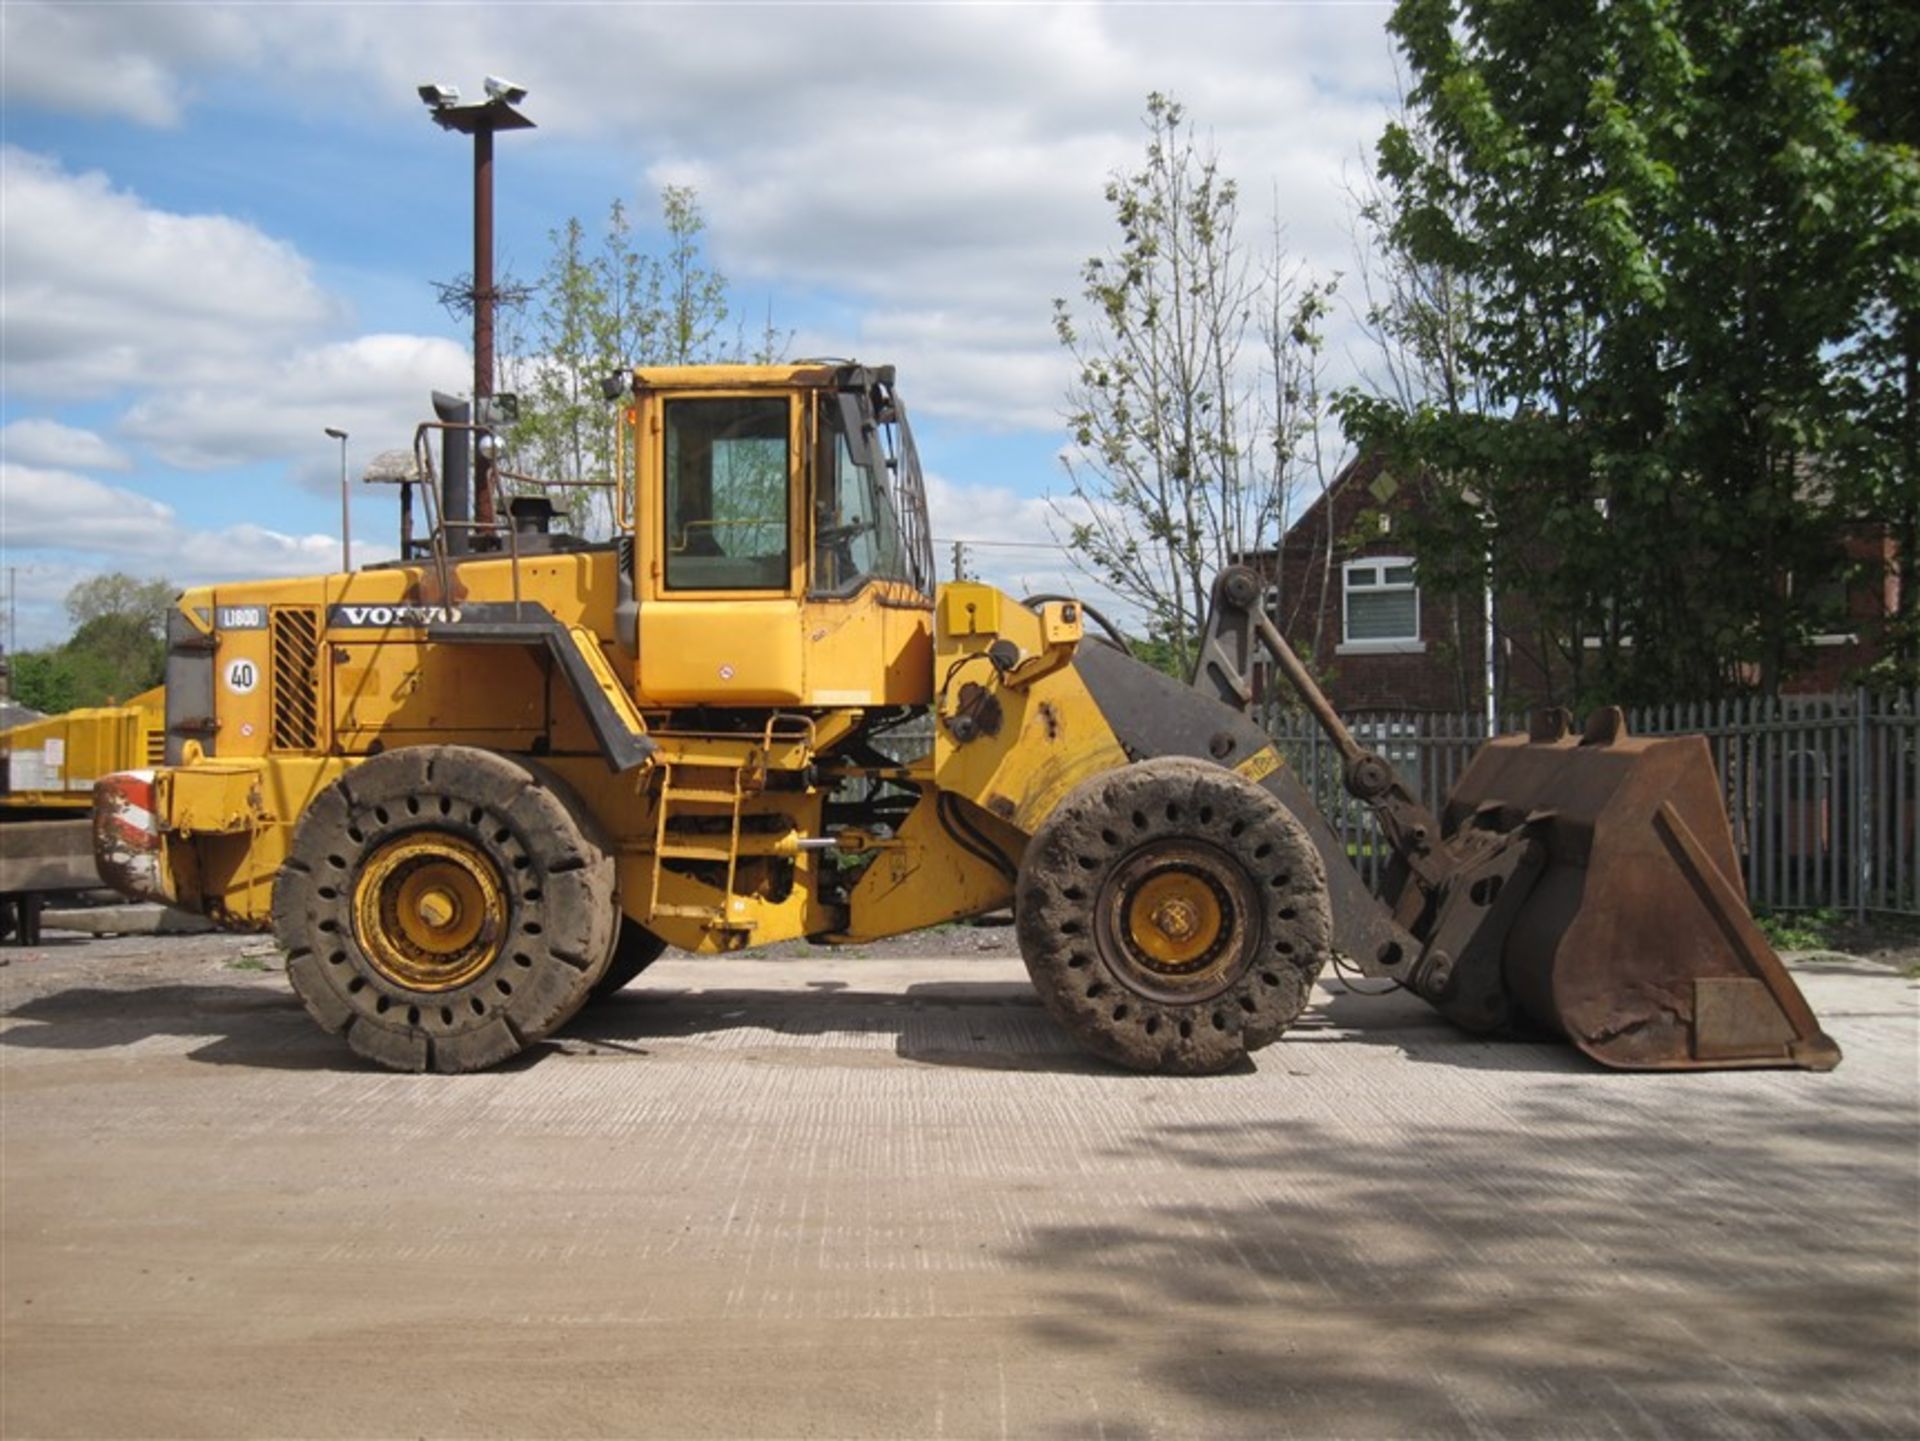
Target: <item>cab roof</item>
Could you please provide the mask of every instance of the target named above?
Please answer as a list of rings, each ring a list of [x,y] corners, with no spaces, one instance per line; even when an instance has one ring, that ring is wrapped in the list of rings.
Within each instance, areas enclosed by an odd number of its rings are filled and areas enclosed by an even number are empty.
[[[804,388],[867,389],[877,383],[892,386],[893,366],[869,367],[848,360],[804,360],[778,364],[715,364],[688,366],[636,366],[632,379],[636,390],[726,389],[747,388]]]

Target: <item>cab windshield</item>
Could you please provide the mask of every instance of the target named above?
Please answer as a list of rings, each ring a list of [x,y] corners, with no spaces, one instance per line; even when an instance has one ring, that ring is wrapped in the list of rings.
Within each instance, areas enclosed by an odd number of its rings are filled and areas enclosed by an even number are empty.
[[[903,414],[886,393],[838,392],[821,395],[817,402],[817,459],[815,468],[813,592],[824,595],[849,595],[873,579],[903,582],[926,594],[930,593],[931,555],[925,535],[923,494],[918,466]]]

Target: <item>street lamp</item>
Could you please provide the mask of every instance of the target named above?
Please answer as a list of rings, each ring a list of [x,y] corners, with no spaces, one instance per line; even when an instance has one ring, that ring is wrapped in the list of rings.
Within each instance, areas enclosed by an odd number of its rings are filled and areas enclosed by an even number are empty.
[[[527,88],[490,75],[483,81],[487,100],[461,104],[458,88],[434,83],[420,85],[417,91],[435,123],[445,129],[471,134],[474,141],[474,251],[473,280],[474,420],[484,423],[489,409],[485,402],[493,394],[495,293],[493,269],[493,137],[496,131],[534,128],[534,122],[513,108],[526,98]],[[491,458],[476,444],[473,466],[473,522],[480,531],[491,527],[496,519],[490,478]]]
[[[340,441],[340,489],[342,513],[342,556],[344,572],[351,572],[349,488],[347,469],[347,448],[348,432],[343,429],[327,427],[324,432],[326,436]]]

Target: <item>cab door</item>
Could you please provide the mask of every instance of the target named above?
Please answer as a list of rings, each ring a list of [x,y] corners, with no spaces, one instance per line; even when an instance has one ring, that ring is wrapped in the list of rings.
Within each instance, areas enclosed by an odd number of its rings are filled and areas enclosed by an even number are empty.
[[[802,616],[805,535],[801,509],[804,408],[789,393],[746,392],[653,395],[647,404],[639,469],[641,591],[637,693],[642,704],[766,705],[798,703],[804,695]]]

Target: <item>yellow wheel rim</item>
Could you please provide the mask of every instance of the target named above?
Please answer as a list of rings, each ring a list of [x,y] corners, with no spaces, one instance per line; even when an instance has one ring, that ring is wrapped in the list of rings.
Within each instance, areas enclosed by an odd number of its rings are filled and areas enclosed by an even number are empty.
[[[1259,892],[1239,861],[1209,843],[1178,837],[1150,841],[1124,858],[1102,882],[1093,907],[1093,942],[1117,980],[1139,995],[1181,1006],[1225,992],[1247,967],[1259,943]]]
[[[1164,870],[1148,877],[1134,890],[1127,907],[1126,923],[1129,939],[1147,958],[1167,967],[1186,966],[1207,955],[1219,942],[1224,918],[1220,901],[1213,888],[1203,877],[1186,870]]]
[[[499,872],[484,851],[459,837],[438,833],[416,833],[388,841],[369,858],[355,884],[354,915],[361,948],[377,972],[397,985],[413,991],[444,991],[463,985],[483,972],[497,957],[506,928],[507,900]]]

